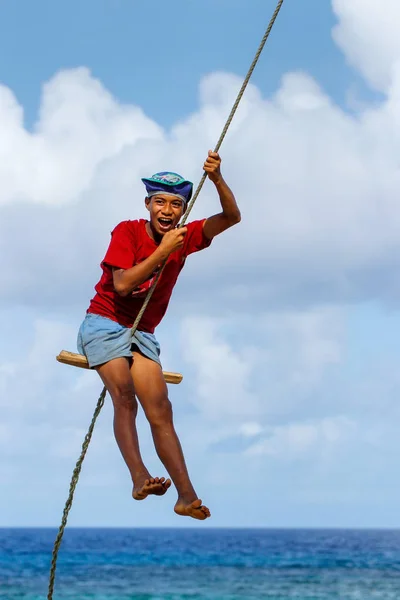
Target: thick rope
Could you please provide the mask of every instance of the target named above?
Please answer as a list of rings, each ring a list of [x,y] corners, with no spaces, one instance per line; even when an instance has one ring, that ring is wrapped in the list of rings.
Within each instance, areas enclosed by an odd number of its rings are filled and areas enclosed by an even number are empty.
[[[218,152],[225,138],[236,112],[242,98],[263,50],[280,11],[283,4],[284,0],[279,0],[275,10],[253,60],[236,99],[219,139],[213,151]],[[181,225],[185,223],[202,188],[206,179],[207,174],[204,172],[197,189],[191,201],[188,206],[187,210],[183,219]]]
[[[89,446],[96,421],[99,414],[103,406],[106,394],[106,388],[104,387],[99,399],[88,431],[82,445],[82,451],[74,469],[70,484],[69,495],[64,508],[62,520],[54,545],[52,556],[51,567],[49,581],[48,594],[47,596],[48,600],[52,600],[53,594],[58,554],[65,528],[67,523],[68,515],[72,505],[75,490],[81,470],[82,464]]]
[[[84,459],[90,443],[96,421],[104,404],[106,393],[106,387],[104,387],[98,400],[88,432],[85,437],[82,447],[82,451],[74,469],[70,484],[69,495],[64,508],[62,520],[54,545],[52,557],[47,600],[53,600],[53,594],[58,554],[67,522],[69,512],[72,506],[75,491],[78,481]],[[284,0],[279,0],[275,10],[265,33],[233,106],[214,151],[218,152],[223,142],[258,61],[260,57],[283,4]],[[134,335],[165,267],[167,261],[164,261],[147,295],[139,313],[136,318],[131,330],[133,336]],[[188,206],[184,216],[179,225],[184,226],[205,182],[207,175],[205,171],[202,177],[193,197]]]

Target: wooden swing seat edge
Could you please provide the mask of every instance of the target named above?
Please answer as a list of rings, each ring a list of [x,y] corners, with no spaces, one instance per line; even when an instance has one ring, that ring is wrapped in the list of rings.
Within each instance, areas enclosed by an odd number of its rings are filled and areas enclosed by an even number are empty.
[[[56,356],[56,360],[61,363],[80,368],[87,369],[89,370],[89,366],[86,357],[80,354],[71,352],[69,351],[63,350]],[[174,384],[179,384],[183,379],[183,374],[178,373],[163,371],[164,378],[167,383]]]

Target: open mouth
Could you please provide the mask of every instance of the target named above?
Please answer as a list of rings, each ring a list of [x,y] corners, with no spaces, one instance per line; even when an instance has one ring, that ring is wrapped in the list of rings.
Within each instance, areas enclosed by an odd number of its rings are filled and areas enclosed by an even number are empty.
[[[158,221],[159,224],[161,229],[164,230],[170,229],[173,224],[173,219],[163,218],[159,218]]]

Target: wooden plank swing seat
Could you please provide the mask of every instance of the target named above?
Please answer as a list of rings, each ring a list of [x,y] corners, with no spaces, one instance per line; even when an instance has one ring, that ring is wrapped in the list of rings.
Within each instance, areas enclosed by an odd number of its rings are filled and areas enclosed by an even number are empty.
[[[62,350],[59,355],[56,356],[56,360],[61,363],[80,368],[89,369],[88,361],[85,356],[77,353],[73,353],[65,350]],[[164,378],[166,383],[175,384],[179,384],[183,379],[183,374],[178,373],[163,371]]]

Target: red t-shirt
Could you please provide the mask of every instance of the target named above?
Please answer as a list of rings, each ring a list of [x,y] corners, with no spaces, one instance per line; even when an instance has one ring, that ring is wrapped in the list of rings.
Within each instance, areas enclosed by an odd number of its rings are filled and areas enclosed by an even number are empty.
[[[101,315],[117,322],[131,328],[160,267],[153,272],[150,277],[126,297],[120,296],[114,289],[112,267],[128,269],[149,257],[156,250],[157,245],[147,232],[145,219],[125,221],[117,225],[111,234],[111,241],[106,254],[101,264],[103,272],[100,280],[95,287],[96,294],[92,299],[87,312]],[[138,329],[152,334],[166,312],[175,283],[188,255],[201,250],[209,246],[211,241],[204,236],[203,229],[204,219],[189,223],[183,247],[169,255],[164,271],[158,282],[148,305],[139,324]]]

